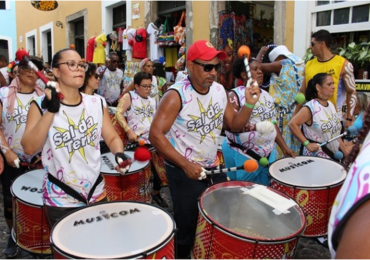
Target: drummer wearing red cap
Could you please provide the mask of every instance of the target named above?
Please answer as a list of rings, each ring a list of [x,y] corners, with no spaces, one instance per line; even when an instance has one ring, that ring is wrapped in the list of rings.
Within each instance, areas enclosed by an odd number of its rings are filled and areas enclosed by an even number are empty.
[[[205,178],[205,170],[209,170],[218,166],[219,162],[217,158],[218,140],[223,127],[234,132],[240,132],[247,123],[255,104],[258,100],[260,93],[259,88],[255,86],[245,89],[246,105],[240,111],[235,112],[228,100],[224,87],[215,81],[217,72],[221,67],[220,60],[225,59],[227,55],[222,51],[217,51],[210,42],[203,40],[195,41],[188,50],[187,57],[188,77],[172,85],[165,93],[154,117],[150,130],[149,139],[152,144],[165,158],[167,175],[174,208],[175,221],[178,229],[176,246],[177,258],[188,258],[193,245],[198,215],[197,199],[210,184],[227,180],[225,174],[218,174]],[[256,98],[252,97],[256,93]]]

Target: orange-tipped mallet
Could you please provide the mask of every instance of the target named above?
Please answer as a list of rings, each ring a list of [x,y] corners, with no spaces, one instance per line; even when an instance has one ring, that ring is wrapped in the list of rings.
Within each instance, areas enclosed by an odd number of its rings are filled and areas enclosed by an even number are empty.
[[[248,78],[248,80],[246,86],[247,88],[250,87],[252,80],[251,71],[250,73],[250,68],[248,60],[250,56],[250,49],[248,46],[244,45],[240,46],[237,53],[239,58],[243,58],[244,56],[244,63],[246,70]],[[253,98],[256,99],[257,97],[257,95],[253,95]],[[256,81],[252,84],[258,84]]]
[[[234,167],[219,169],[209,171],[205,171],[206,175],[211,174],[224,173],[233,171],[242,170],[244,169],[245,171],[250,173],[256,171],[258,168],[258,162],[252,159],[251,159],[244,162],[243,165],[236,167]]]

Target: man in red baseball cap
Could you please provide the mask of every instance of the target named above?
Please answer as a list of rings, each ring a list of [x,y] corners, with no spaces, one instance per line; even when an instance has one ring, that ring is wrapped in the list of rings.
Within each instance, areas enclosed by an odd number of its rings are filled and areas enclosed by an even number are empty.
[[[232,131],[238,132],[242,130],[247,123],[252,112],[252,108],[259,98],[260,92],[258,86],[246,88],[245,99],[249,106],[244,106],[239,112],[235,112],[228,100],[224,87],[215,81],[217,72],[222,67],[219,61],[227,57],[225,52],[216,50],[210,42],[201,40],[193,43],[188,50],[187,57],[188,77],[172,85],[165,93],[160,103],[151,125],[149,136],[150,142],[165,159],[165,164],[173,205],[176,224],[178,229],[176,245],[177,258],[188,258],[194,242],[198,214],[197,199],[211,183],[226,181],[226,175],[222,173],[207,177],[206,170],[211,170],[219,166],[217,155],[219,137],[223,127]],[[257,98],[253,98],[253,94],[257,94]]]

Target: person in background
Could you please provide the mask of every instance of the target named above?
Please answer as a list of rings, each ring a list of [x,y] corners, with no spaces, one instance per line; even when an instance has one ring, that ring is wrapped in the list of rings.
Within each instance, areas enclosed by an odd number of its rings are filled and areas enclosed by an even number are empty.
[[[150,74],[151,76],[152,74],[152,86],[150,96],[156,100],[157,104],[158,105],[160,97],[159,94],[158,84],[157,77],[153,75],[154,67],[153,63],[149,58],[145,58],[140,62],[139,67],[140,71],[142,71]],[[126,89],[122,92],[122,96],[129,92],[134,90],[134,81],[132,81]]]
[[[246,124],[252,112],[252,108],[259,98],[260,92],[258,86],[244,89],[248,106],[244,106],[239,112],[235,113],[227,97],[224,87],[215,81],[217,73],[221,66],[220,60],[227,58],[226,52],[216,50],[210,42],[204,40],[200,40],[193,43],[188,50],[187,57],[187,64],[189,77],[172,85],[163,96],[150,128],[149,137],[150,142],[160,154],[164,157],[167,176],[174,209],[174,216],[178,230],[176,244],[176,258],[188,258],[194,242],[198,212],[197,202],[199,197],[207,187],[213,183],[227,181],[225,173],[216,174],[205,179],[206,175],[204,171],[214,169],[218,166],[217,152],[218,142],[223,125],[227,126],[231,131],[240,132]],[[257,98],[253,98],[254,93]]]
[[[347,176],[334,202],[329,219],[328,232],[328,237],[329,247],[332,258],[345,259],[364,259],[369,258],[370,253],[369,240],[369,234],[370,224],[369,220],[370,204],[370,177],[369,179],[370,165],[369,157],[370,151],[370,106],[367,107],[364,113],[363,127],[360,129],[356,138],[357,142],[351,151],[347,161],[344,167],[348,172]]]
[[[98,72],[100,80],[98,90],[98,94],[105,98],[108,105],[116,107],[121,94],[123,90],[124,74],[122,70],[118,68],[119,64],[119,56],[115,52],[109,53],[109,59],[106,65],[98,68]]]
[[[17,77],[18,73],[18,66],[19,62],[14,62],[14,61],[10,63],[9,64],[7,67],[8,74],[9,78],[9,83],[11,83],[13,79],[15,79]]]
[[[333,95],[335,88],[333,77],[329,74],[325,73],[317,73],[308,83],[306,94],[307,103],[303,107],[292,119],[289,123],[289,127],[293,134],[303,145],[303,155],[312,156],[317,156],[334,160],[337,160],[334,155],[337,151],[341,150],[345,156],[348,155],[348,151],[341,137],[322,146],[320,144],[333,138],[340,135],[342,129],[341,118],[340,114],[338,114],[332,102],[328,99]]]
[[[99,148],[100,137],[103,137],[111,152],[115,155],[116,161],[122,160],[122,164],[116,167],[117,171],[124,174],[130,164],[123,152],[123,144],[111,123],[107,107],[103,105],[102,99],[82,93],[78,90],[84,83],[85,74],[88,69],[88,64],[83,62],[78,52],[72,49],[63,49],[54,54],[52,61],[53,74],[56,78],[56,87],[48,86],[44,95],[31,104],[28,114],[26,128],[21,143],[27,154],[32,154],[42,149],[43,166],[47,173],[44,178],[42,196],[44,201],[46,216],[50,228],[60,219],[77,208],[107,200],[104,180],[100,173],[101,163],[101,154]],[[64,97],[59,99],[57,93],[61,93]]]
[[[164,93],[167,89],[167,86],[166,75],[164,67],[161,63],[158,62],[154,62],[153,65],[154,66],[153,73],[153,77],[154,75],[157,79],[158,85],[158,92],[159,98],[163,98],[162,97]]]
[[[21,144],[21,139],[25,131],[26,122],[28,110],[30,103],[41,95],[43,95],[43,90],[36,83],[38,78],[34,71],[29,67],[27,62],[21,62],[18,66],[18,71],[17,75],[8,86],[0,88],[0,130],[0,134],[1,154],[4,161],[4,171],[0,177],[2,186],[4,213],[5,220],[10,232],[13,227],[13,208],[12,201],[11,186],[14,180],[29,169],[21,166],[21,162],[29,163],[36,157],[40,150],[36,150],[28,155]],[[17,247],[10,234],[4,254],[8,258],[17,256]],[[32,63],[37,61],[31,59]]]
[[[5,55],[0,55],[0,87],[9,85],[9,80],[7,71],[8,59]]]
[[[100,74],[97,73],[97,65],[94,63],[86,63],[88,64],[88,68],[85,73],[84,83],[80,89],[79,88],[80,92],[84,93],[88,95],[94,95],[100,98],[102,98],[103,102],[103,104],[106,108],[107,105],[104,98],[101,96],[97,94],[97,92],[99,85],[100,78]]]
[[[243,164],[246,160],[253,159],[259,163],[259,167],[256,171],[247,173],[243,170],[234,171],[227,174],[230,180],[237,180],[248,181],[269,186],[268,169],[268,165],[262,165],[259,160],[263,157],[269,158],[274,146],[275,141],[281,148],[285,156],[290,156],[295,157],[295,153],[287,146],[277,126],[272,123],[276,118],[276,110],[273,98],[265,91],[261,89],[261,94],[253,109],[252,114],[243,130],[239,132],[233,132],[226,129],[225,133],[227,138],[223,141],[222,150],[226,167],[236,167]],[[230,102],[235,111],[237,112],[244,107],[246,102],[244,92],[249,79],[246,70],[244,63],[244,59],[238,59],[234,62],[233,71],[235,78],[243,80],[243,85],[233,89],[228,92]],[[251,58],[249,62],[252,79],[257,82],[259,87],[262,83],[263,79],[262,65],[255,59]],[[270,131],[262,133],[258,132],[260,123],[270,121],[271,125]]]
[[[269,89],[269,93],[274,99],[278,119],[277,120],[278,125],[283,138],[290,149],[292,149],[297,156],[300,150],[300,142],[293,136],[287,123],[291,120],[295,107],[295,98],[302,84],[304,67],[305,65],[303,60],[292,53],[288,49],[285,45],[281,45],[274,48],[268,55],[270,63],[261,63],[263,73],[264,72],[271,73]],[[270,47],[264,45],[260,50],[257,56],[257,60],[260,62]],[[275,146],[274,151],[276,160],[281,158],[285,155],[279,147]]]
[[[224,86],[224,88],[228,91],[235,87],[235,79],[234,75],[232,71],[234,59],[233,50],[233,43],[232,39],[228,38],[224,39],[223,46],[223,51],[227,54],[227,58],[226,59],[221,61],[222,67],[221,71],[219,71],[218,75],[217,75],[219,83]]]
[[[150,126],[157,108],[156,100],[150,96],[152,85],[152,75],[142,71],[135,74],[134,79],[134,90],[127,93],[120,99],[116,113],[117,120],[126,133],[130,142],[138,142],[139,139],[143,139],[147,143],[149,143],[148,136]],[[157,204],[162,207],[168,207],[168,205],[160,195],[161,187],[158,176],[154,176],[153,181],[153,186],[152,197]],[[153,164],[151,168],[153,175],[158,175]],[[127,119],[122,115],[127,114]]]
[[[356,94],[355,83],[352,64],[344,58],[331,52],[330,48],[334,41],[330,33],[325,30],[320,30],[312,34],[311,39],[311,47],[312,54],[317,57],[307,62],[304,73],[304,77],[300,91],[305,95],[309,80],[319,73],[330,73],[333,77],[335,89],[333,94],[329,99],[333,104],[339,114],[341,114],[343,105],[346,99],[347,109],[345,127],[348,128],[354,119],[354,110],[356,103]],[[298,104],[296,107],[294,114],[296,114],[302,106]]]

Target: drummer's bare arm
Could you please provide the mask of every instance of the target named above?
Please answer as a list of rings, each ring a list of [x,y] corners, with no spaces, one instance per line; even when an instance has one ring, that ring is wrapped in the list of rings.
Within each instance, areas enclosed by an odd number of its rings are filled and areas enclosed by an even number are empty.
[[[2,156],[0,156],[0,175],[1,175],[4,169],[4,161]]]
[[[280,73],[282,66],[282,65],[281,61],[275,61],[271,63],[261,63],[263,73],[264,72],[276,73],[278,74]]]
[[[244,105],[244,106],[240,108],[238,112],[235,111],[235,107],[232,106],[232,101],[228,100],[224,116],[224,128],[237,133],[244,129],[249,120],[253,110],[254,105],[256,104],[260,96],[260,90],[258,85],[252,85],[252,86],[248,88],[245,88],[245,101],[249,106]],[[255,94],[257,98],[252,98]]]
[[[34,154],[42,149],[46,141],[49,129],[53,121],[55,114],[47,111],[43,116],[41,110],[34,100],[30,106],[27,117],[27,121],[24,133],[21,141],[21,145],[23,146],[25,152],[30,155]]]
[[[202,171],[200,165],[190,162],[186,158],[176,151],[165,136],[165,134],[169,131],[177,116],[181,108],[181,102],[180,98],[178,94],[175,90],[168,90],[164,95],[160,103],[150,128],[149,137],[150,142],[163,157],[177,166],[184,170],[184,171],[189,178],[194,180],[198,180]]]
[[[368,237],[368,231],[370,228],[370,223],[369,219],[370,211],[370,201],[367,200],[351,214],[343,227],[340,233],[341,235],[338,239],[338,246],[336,252],[336,259],[364,259],[369,258],[370,252],[370,245]]]
[[[279,127],[276,125],[275,124],[275,128],[277,132],[277,135],[275,141],[279,146],[283,152],[286,157],[291,157],[295,158],[296,155],[295,155],[294,151],[289,148],[286,143],[281,134]]]
[[[308,141],[304,135],[303,134],[300,128],[306,122],[309,126],[312,122],[310,109],[307,107],[303,107],[291,120],[288,125],[293,135],[303,144]],[[313,152],[317,152],[320,148],[318,144],[314,143],[309,143],[306,147],[309,151]]]
[[[354,121],[354,110],[356,106],[357,101],[356,88],[354,76],[353,71],[353,67],[351,63],[347,61],[346,60],[344,68],[343,69],[343,73],[344,83],[346,94],[346,100],[347,108],[347,113],[346,118],[350,118]],[[347,129],[352,123],[352,121],[346,120],[345,125]]]
[[[121,139],[114,128],[112,124],[109,116],[109,112],[107,107],[103,107],[103,119],[102,136],[105,142],[109,148],[112,153],[115,154],[118,152],[123,152],[124,150],[123,143]]]
[[[303,93],[305,96],[306,92],[306,86],[305,71],[304,71],[303,75],[302,84],[299,90],[299,92]],[[303,106],[303,104],[296,104],[295,110],[294,110],[293,115],[294,117]]]

